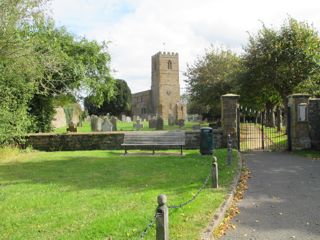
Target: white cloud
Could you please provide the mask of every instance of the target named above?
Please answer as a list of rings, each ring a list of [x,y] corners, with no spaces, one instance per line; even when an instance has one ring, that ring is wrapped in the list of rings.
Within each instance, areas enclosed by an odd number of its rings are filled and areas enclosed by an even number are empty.
[[[313,24],[318,30],[320,17],[319,13],[320,7],[320,2],[315,0],[295,1],[283,1],[275,0],[263,1],[245,0],[241,1],[233,0],[200,0],[196,1],[192,0],[98,0],[91,1],[87,0],[54,0],[52,4],[53,16],[60,25],[64,25],[77,34],[84,35],[91,39],[111,41],[110,50],[112,57],[112,66],[116,71],[115,76],[126,80],[133,92],[150,88],[151,80],[151,55],[164,50],[172,52],[178,52],[180,57],[180,68],[181,72],[185,71],[187,63],[193,63],[198,55],[204,54],[204,49],[210,47],[210,44],[226,46],[240,53],[248,38],[247,31],[254,34],[261,26],[261,20],[268,26],[279,26],[289,15],[299,20],[305,20]],[[182,88],[184,86],[182,74],[180,80]]]

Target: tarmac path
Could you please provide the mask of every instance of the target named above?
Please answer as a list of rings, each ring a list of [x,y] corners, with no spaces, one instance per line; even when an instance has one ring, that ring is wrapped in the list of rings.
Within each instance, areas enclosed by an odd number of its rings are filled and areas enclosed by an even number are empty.
[[[241,212],[232,221],[236,228],[228,230],[226,234],[219,239],[225,240],[281,240],[283,239],[320,240],[320,160],[314,160],[294,155],[290,153],[264,152],[255,151],[243,155],[246,160],[246,164],[251,172],[251,177],[248,182],[248,188],[243,199],[237,204]]]

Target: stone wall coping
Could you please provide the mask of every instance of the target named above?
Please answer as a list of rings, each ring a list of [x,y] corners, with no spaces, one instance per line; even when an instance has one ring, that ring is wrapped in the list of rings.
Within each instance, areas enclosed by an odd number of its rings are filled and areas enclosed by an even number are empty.
[[[310,98],[309,101],[320,101],[320,98]]]
[[[229,94],[222,95],[221,98],[240,98],[240,95],[234,94],[229,93]]]
[[[290,95],[286,98],[295,98],[306,97],[307,98],[311,96],[309,94],[297,93],[295,94]]]
[[[110,135],[119,134],[123,134],[126,132],[122,131],[115,131],[111,132],[80,132],[74,133],[76,132],[64,133],[31,133],[26,135],[27,137],[30,136],[62,136],[79,135]]]
[[[73,133],[75,132],[69,133],[31,133],[26,135],[26,137],[33,136],[64,136],[83,135],[115,135],[120,134],[131,133],[135,131],[114,131],[112,132],[81,132]],[[186,133],[200,133],[200,130],[181,130],[184,131]],[[223,129],[221,128],[217,129],[213,129],[213,133],[223,133]],[[137,131],[141,133],[146,132],[148,132],[149,133],[153,131]],[[155,131],[158,132],[168,132],[166,131]],[[177,131],[179,131],[178,129]]]

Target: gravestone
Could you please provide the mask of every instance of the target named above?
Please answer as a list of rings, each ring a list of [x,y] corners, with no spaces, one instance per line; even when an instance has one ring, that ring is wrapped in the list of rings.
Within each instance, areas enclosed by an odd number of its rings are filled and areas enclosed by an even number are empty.
[[[126,115],[122,114],[124,115],[121,115],[121,121],[124,122],[126,121]]]
[[[168,124],[169,126],[173,126],[175,124],[175,120],[173,115],[171,114],[169,114],[168,119]]]
[[[133,115],[133,119],[132,117],[133,122],[137,122],[138,119],[136,115]]]
[[[113,131],[117,131],[117,118],[113,116],[111,119],[111,122],[113,126]]]
[[[131,117],[129,116],[127,116],[125,122],[132,122]]]
[[[104,132],[108,132],[112,131],[113,127],[113,126],[108,117],[104,117],[103,120],[101,130]]]
[[[91,118],[91,131],[93,132],[97,132],[101,131],[101,129],[102,119],[95,115],[92,115]]]
[[[184,125],[185,127],[185,120],[183,119],[179,119],[178,121],[178,125],[181,129]]]
[[[156,124],[157,126],[156,121],[158,121],[154,118],[153,118],[149,120],[149,128],[156,128]]]
[[[156,130],[163,130],[164,128],[164,122],[162,118],[160,117],[159,116],[156,120]]]
[[[138,131],[143,128],[143,123],[142,125],[140,120],[137,120],[136,124],[133,125],[134,128]]]
[[[67,132],[77,132],[77,128],[76,124],[75,124],[72,122],[70,122],[68,129],[67,127]]]

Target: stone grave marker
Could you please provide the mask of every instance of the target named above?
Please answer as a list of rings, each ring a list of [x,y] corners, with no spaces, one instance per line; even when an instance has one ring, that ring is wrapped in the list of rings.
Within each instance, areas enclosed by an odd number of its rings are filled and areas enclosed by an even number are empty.
[[[113,116],[111,119],[111,124],[112,122],[113,128],[112,127],[113,131],[117,131],[117,118]]]
[[[136,124],[133,125],[134,128],[138,131],[143,128],[143,123],[142,125],[140,120],[137,120]]]
[[[171,114],[169,114],[168,119],[168,124],[169,126],[173,126],[175,124],[175,120],[173,115]]]
[[[158,121],[154,118],[152,118],[148,121],[149,123],[149,128],[156,128],[156,121]]]
[[[91,118],[91,131],[93,132],[97,132],[101,131],[101,129],[102,119],[95,115],[92,115]]]
[[[133,115],[132,121],[134,122],[138,122],[136,121],[138,120],[136,115]]]
[[[108,117],[104,117],[103,120],[101,130],[104,132],[111,132],[113,128],[113,126]]]
[[[179,128],[181,128],[185,126],[185,120],[184,119],[180,119],[179,118],[178,123]]]
[[[77,128],[76,123],[75,125],[72,121],[71,123],[70,121],[69,126],[67,129],[67,132],[77,132]]]
[[[162,118],[160,117],[159,116],[156,120],[156,130],[163,130],[164,128],[164,122]]]
[[[124,121],[128,122],[132,122],[131,117],[130,116],[126,116],[126,120]]]

